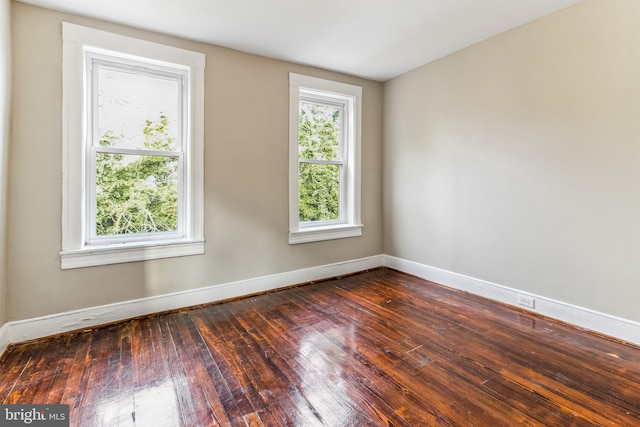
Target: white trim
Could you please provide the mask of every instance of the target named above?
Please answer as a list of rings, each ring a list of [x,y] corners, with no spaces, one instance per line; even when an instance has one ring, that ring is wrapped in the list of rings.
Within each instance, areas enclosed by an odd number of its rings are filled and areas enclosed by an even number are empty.
[[[197,305],[215,302],[273,290],[289,286],[358,272],[364,270],[380,267],[383,259],[382,254],[365,258],[291,271],[272,275],[226,283],[193,290],[162,295],[89,308],[7,323],[0,330],[0,351],[3,344],[16,343],[76,330],[84,329],[145,315]]]
[[[5,351],[10,343],[9,338],[9,324],[5,323],[0,328],[0,357],[1,359]]]
[[[92,327],[145,315],[264,292],[297,284],[320,280],[384,266],[446,286],[464,291],[562,321],[640,346],[640,323],[569,304],[445,270],[387,255],[377,255],[371,257],[308,268],[216,285],[203,288],[128,301],[7,323],[0,327],[0,356],[9,344]],[[517,295],[525,295],[536,299],[535,309],[529,309],[517,305]]]
[[[141,244],[128,244],[130,245],[119,244],[99,246],[93,246],[86,249],[81,249],[73,251],[68,251],[60,253],[61,259],[61,268],[66,269],[79,268],[100,265],[105,265],[163,258],[195,255],[204,253],[204,241],[189,241],[181,242],[171,241],[164,244],[161,242],[157,242]]]
[[[195,52],[175,47],[112,33],[63,21],[63,41],[92,46],[97,48],[115,51],[134,56],[147,58],[157,60],[160,64],[170,62],[183,64],[190,67],[201,68],[205,68],[205,56],[199,52]]]
[[[361,211],[361,149],[362,87],[304,75],[289,73],[290,95],[289,146],[289,244],[295,244],[342,238],[362,236]],[[319,102],[334,98],[344,109],[345,114],[340,158],[337,163],[343,164],[340,193],[340,219],[336,221],[328,221],[322,225],[299,222],[299,154],[298,150],[299,118],[299,106],[301,97],[307,99],[317,98]]]
[[[63,149],[62,157],[63,175],[61,268],[64,269],[179,256],[204,254],[204,104],[204,69],[206,61],[205,54],[137,39],[64,22],[62,28],[63,48]],[[187,108],[183,108],[183,113],[190,112],[183,120],[183,140],[179,183],[181,222],[176,238],[170,241],[166,234],[131,243],[124,239],[117,239],[120,244],[97,244],[106,239],[93,239],[86,215],[89,198],[85,195],[85,187],[91,181],[87,175],[86,166],[88,149],[86,143],[88,120],[84,111],[84,105],[87,101],[84,87],[89,81],[85,66],[85,56],[88,51],[101,53],[125,62],[132,61],[180,70],[188,89],[184,96]]]
[[[323,227],[311,227],[302,229],[299,231],[289,233],[289,244],[295,244],[320,241],[325,240],[353,237],[357,237],[362,235],[362,224],[341,224],[339,225],[331,225]]]
[[[383,265],[445,286],[464,291],[535,313],[550,317],[585,329],[601,333],[633,344],[640,345],[640,323],[549,298],[445,270],[392,256],[383,255]],[[518,304],[518,296],[524,296],[535,299],[535,308],[529,308]]]
[[[298,87],[298,88],[302,87],[313,90],[325,92],[330,96],[335,94],[353,96],[351,97],[361,98],[362,94],[362,88],[358,86],[310,76],[293,73],[289,73],[289,78],[290,86]]]

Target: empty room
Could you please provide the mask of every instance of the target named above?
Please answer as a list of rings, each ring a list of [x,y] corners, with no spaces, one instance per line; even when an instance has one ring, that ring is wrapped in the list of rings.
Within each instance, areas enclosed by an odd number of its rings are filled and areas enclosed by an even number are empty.
[[[87,1],[83,0],[0,0],[0,426],[635,426],[640,423],[640,0],[328,0],[317,2],[278,0]]]

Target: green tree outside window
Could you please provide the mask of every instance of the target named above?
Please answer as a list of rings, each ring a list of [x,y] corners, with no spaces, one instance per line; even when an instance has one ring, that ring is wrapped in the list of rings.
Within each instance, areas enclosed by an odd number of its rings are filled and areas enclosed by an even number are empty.
[[[96,160],[96,231],[98,236],[102,236],[171,231],[178,230],[178,157],[151,155],[134,155],[98,153]],[[147,120],[143,130],[144,134],[144,147],[151,150],[170,151],[175,140],[167,135],[168,118],[162,114],[158,121]],[[102,135],[98,144],[104,147],[110,147],[120,138],[110,131]]]
[[[340,218],[340,179],[341,165],[305,162],[304,160],[334,160],[338,158],[340,149],[339,138],[341,109],[314,103],[301,102],[299,120],[299,179],[299,220],[304,222],[336,220]]]

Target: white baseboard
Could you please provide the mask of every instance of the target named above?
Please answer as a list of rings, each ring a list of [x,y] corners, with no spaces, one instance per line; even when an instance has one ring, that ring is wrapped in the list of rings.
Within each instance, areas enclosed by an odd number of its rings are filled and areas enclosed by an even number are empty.
[[[640,345],[640,323],[548,298],[445,270],[391,256],[383,255],[383,265],[442,285],[461,290],[490,299],[499,301],[515,307],[543,315],[589,330],[604,334],[632,344]],[[530,297],[535,299],[535,308],[529,308],[518,305],[518,296]]]
[[[430,281],[524,309],[569,323],[579,327],[601,333],[640,346],[640,327],[639,323],[493,283],[441,269],[387,255],[378,255],[365,258],[297,270],[261,277],[226,283],[193,290],[128,301],[7,323],[0,327],[0,356],[9,344],[31,340],[75,330],[80,330],[145,315],[264,292],[297,284],[329,278],[384,266],[423,278]],[[535,309],[528,309],[517,304],[519,295],[535,298]]]
[[[80,330],[145,315],[259,293],[289,286],[357,272],[382,266],[383,255],[308,268],[255,278],[226,283],[193,290],[162,295],[89,308],[24,320],[9,322],[0,328],[0,355],[9,344],[26,341],[76,330]]]
[[[8,328],[9,330],[8,324],[3,324],[0,328],[0,358],[10,343],[8,337]]]

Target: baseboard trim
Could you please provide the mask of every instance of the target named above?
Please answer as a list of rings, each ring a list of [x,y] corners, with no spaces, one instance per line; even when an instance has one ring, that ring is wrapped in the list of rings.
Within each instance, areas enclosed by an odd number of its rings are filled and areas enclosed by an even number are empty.
[[[383,266],[383,255],[378,255],[370,257],[286,272],[255,278],[237,281],[186,291],[128,301],[17,321],[8,322],[0,328],[0,355],[8,345],[72,331],[85,329],[146,315],[193,306],[221,301],[273,290],[290,286],[358,272]]]
[[[8,332],[9,326],[5,322],[0,328],[0,358],[1,360],[2,356],[10,343],[9,340],[8,336]]]
[[[67,332],[84,329],[146,315],[246,296],[304,283],[340,276],[383,266],[395,269],[445,286],[464,291],[565,322],[633,344],[640,345],[640,323],[610,315],[468,276],[388,255],[374,256],[232,282],[186,291],[128,301],[6,323],[0,327],[0,356],[10,344],[32,340]],[[534,298],[537,304],[533,310],[517,305],[519,294]]]
[[[445,270],[392,256],[383,255],[383,265],[439,284],[497,301],[574,325],[578,327],[599,333],[636,345],[640,345],[640,323],[549,298]],[[520,295],[535,298],[535,308],[532,309],[518,305],[518,299]]]

